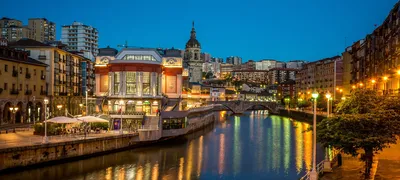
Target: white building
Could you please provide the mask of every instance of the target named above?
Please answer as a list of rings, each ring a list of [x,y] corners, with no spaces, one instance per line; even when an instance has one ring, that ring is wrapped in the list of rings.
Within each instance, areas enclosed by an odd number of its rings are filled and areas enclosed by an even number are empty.
[[[286,63],[286,68],[297,69],[301,69],[303,65],[304,63],[305,65],[305,61],[301,60],[293,60]]]
[[[230,56],[232,57],[227,57],[226,59],[226,63],[231,64],[238,65],[242,64],[242,58],[237,56]]]
[[[219,78],[220,76],[221,71],[220,64],[221,63],[213,62],[207,62],[203,63],[202,71],[205,72],[212,72],[215,77],[216,75],[216,78]]]
[[[79,22],[75,22],[71,25],[66,25],[62,26],[62,28],[61,41],[69,46],[69,50],[72,51],[76,51],[83,52],[86,58],[92,59],[92,61],[96,55],[97,57],[98,51],[98,33],[97,29],[91,26],[85,25]]]

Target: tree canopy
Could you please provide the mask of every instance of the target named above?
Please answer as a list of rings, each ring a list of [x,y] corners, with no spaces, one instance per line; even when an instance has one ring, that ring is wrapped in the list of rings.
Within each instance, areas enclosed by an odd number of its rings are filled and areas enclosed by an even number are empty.
[[[342,102],[338,106],[338,111],[334,117],[325,119],[318,124],[317,129],[317,141],[326,147],[329,146],[343,150],[343,152],[355,156],[359,154],[359,150],[364,150],[363,159],[366,164],[365,174],[368,178],[372,164],[373,154],[378,152],[392,144],[396,143],[397,137],[400,133],[400,99],[378,95],[374,90],[359,89],[354,91],[353,91],[349,98]]]

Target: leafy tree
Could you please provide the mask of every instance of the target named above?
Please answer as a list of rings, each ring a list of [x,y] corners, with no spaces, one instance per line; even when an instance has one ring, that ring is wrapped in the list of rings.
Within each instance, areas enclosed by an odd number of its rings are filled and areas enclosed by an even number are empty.
[[[317,137],[319,142],[326,147],[331,146],[343,150],[343,152],[355,156],[359,155],[359,150],[363,150],[365,154],[362,154],[361,158],[365,163],[365,178],[369,177],[374,154],[380,151],[391,144],[397,143],[396,142],[397,135],[400,134],[400,101],[397,99],[389,99],[389,98],[377,95],[375,91],[363,89],[360,89],[353,92],[350,97],[346,101],[342,102],[338,105],[338,112],[336,116],[325,119],[317,125]]]

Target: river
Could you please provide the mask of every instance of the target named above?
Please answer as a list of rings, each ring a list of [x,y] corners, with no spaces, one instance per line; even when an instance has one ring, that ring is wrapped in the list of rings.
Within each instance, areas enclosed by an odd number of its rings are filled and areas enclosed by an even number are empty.
[[[195,133],[156,145],[119,152],[91,158],[54,165],[37,167],[6,174],[0,175],[0,179],[9,180],[43,179],[60,180],[68,179],[89,180],[128,180],[132,179],[141,180],[150,180],[161,179],[170,180],[193,179],[300,179],[312,165],[312,132],[304,132],[310,125],[284,117],[263,114],[267,111],[258,111],[251,111],[239,116],[227,116],[225,111],[216,113],[218,121],[213,125]],[[322,148],[317,148],[317,162],[321,161],[324,156]]]

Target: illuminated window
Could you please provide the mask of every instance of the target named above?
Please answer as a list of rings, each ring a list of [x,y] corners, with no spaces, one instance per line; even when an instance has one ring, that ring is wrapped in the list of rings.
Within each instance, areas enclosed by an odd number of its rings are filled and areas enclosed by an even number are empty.
[[[150,72],[143,72],[143,95],[150,95]]]
[[[135,94],[137,93],[136,80],[136,72],[127,72],[126,74],[127,90],[127,94]]]
[[[134,60],[149,61],[156,61],[156,59],[151,55],[126,55],[121,59],[126,60]]]
[[[116,72],[115,74],[114,72],[114,94],[119,94],[120,77],[120,73]]]

